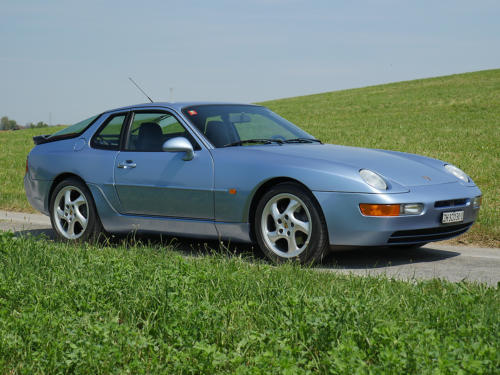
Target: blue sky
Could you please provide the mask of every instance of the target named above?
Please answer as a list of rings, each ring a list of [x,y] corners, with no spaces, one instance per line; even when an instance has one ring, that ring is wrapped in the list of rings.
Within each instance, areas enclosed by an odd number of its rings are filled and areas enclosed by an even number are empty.
[[[273,0],[235,1],[217,0],[195,1],[62,1],[0,0],[0,116],[6,115],[22,124],[41,121],[56,123],[73,123],[107,109],[147,101],[127,79],[131,75],[155,101],[169,100],[172,86],[174,100],[207,100],[253,102],[390,82],[495,68],[500,68],[500,1],[395,1],[327,1]]]

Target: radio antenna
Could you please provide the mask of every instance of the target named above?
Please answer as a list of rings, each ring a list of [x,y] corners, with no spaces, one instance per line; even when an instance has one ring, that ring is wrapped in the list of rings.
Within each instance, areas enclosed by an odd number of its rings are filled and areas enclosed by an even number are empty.
[[[128,77],[128,78],[142,93],[148,98],[151,103],[153,103],[153,101],[141,88],[131,77]]]

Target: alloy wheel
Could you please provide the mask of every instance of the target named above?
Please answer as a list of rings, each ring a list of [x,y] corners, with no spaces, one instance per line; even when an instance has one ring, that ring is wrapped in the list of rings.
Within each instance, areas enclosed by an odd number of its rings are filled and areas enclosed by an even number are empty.
[[[54,201],[53,210],[53,214],[54,222],[58,231],[64,238],[74,240],[82,236],[87,228],[89,220],[89,207],[87,199],[81,190],[74,186],[67,186],[59,191]]]
[[[265,205],[261,218],[261,228],[264,241],[270,250],[280,257],[289,258],[295,257],[301,254],[307,247],[311,238],[312,228],[312,223],[311,216],[307,207],[301,199],[294,195],[289,193],[281,193],[271,198]]]

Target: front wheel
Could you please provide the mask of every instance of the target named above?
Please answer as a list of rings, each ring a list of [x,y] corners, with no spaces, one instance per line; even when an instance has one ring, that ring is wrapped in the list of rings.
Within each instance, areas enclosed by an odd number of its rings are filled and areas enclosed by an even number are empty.
[[[257,205],[254,224],[256,238],[259,246],[266,255],[275,262],[279,263],[288,260],[297,260],[301,263],[315,263],[320,261],[326,253],[328,245],[328,238],[326,224],[319,206],[309,192],[300,185],[293,183],[282,183],[275,186],[265,193]]]
[[[75,178],[70,178],[59,183],[54,190],[51,196],[50,203],[50,213],[51,223],[53,228],[59,236],[66,240],[94,240],[98,238],[103,229],[97,213],[93,199],[90,192],[85,184]]]

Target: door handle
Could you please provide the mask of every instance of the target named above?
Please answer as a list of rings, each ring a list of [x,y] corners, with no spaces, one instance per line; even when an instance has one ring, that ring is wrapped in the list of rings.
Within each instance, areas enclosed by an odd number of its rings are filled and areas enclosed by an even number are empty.
[[[135,163],[131,160],[126,160],[125,162],[121,162],[116,166],[119,168],[125,169],[134,168],[136,167],[136,163]]]

